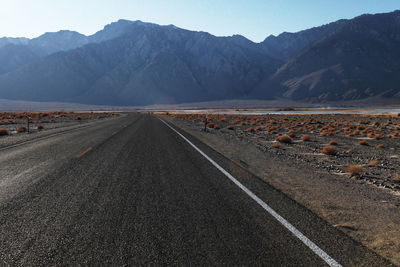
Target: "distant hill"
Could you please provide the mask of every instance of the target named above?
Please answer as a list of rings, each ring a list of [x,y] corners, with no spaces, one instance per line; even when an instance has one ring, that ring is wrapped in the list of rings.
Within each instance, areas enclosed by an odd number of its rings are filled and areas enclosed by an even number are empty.
[[[104,27],[101,31],[89,36],[70,31],[47,33],[35,39],[17,38],[0,38],[0,98],[33,101],[52,101],[107,105],[135,105],[168,104],[235,99],[281,99],[319,103],[338,101],[352,101],[377,98],[382,99],[400,98],[400,10],[390,13],[360,16],[350,20],[342,20],[295,33],[283,33],[277,36],[270,36],[260,43],[255,43],[239,35],[228,37],[217,37],[205,32],[198,32],[181,29],[171,25],[165,26],[137,21],[120,20]]]

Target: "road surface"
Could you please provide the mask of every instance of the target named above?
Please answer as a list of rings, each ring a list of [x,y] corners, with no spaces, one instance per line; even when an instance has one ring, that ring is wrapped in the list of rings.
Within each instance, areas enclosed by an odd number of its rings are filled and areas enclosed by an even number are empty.
[[[265,182],[235,164],[194,138],[178,129],[185,139],[158,118],[148,114],[130,114],[121,118],[25,144],[0,150],[0,265],[22,266],[77,265],[104,266],[139,265],[195,265],[298,266],[351,265],[384,266],[390,264],[333,227]],[[320,255],[252,198],[209,160],[213,161],[280,216],[332,260],[328,261]],[[194,148],[188,141],[192,142],[204,155]]]

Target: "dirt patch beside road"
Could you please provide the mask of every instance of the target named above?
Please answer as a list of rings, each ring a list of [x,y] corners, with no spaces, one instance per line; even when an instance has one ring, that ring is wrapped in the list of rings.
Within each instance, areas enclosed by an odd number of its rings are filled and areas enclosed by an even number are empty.
[[[249,170],[311,210],[347,234],[395,263],[400,265],[400,245],[399,241],[400,215],[400,184],[398,176],[400,172],[400,142],[398,131],[400,127],[400,119],[394,116],[328,115],[279,115],[257,116],[240,116],[208,115],[207,131],[204,131],[204,114],[172,114],[162,117],[196,137],[208,145]],[[360,165],[362,172],[356,175],[347,173],[347,169],[353,165]],[[334,146],[335,153],[326,155],[321,150],[327,146]],[[290,135],[290,142],[275,141],[278,136]],[[302,137],[309,134],[309,140],[302,141]],[[358,143],[366,140],[367,145]]]

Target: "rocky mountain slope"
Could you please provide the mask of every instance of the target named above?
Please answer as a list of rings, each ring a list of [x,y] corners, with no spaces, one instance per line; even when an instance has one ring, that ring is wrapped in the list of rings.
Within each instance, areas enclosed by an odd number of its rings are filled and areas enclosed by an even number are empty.
[[[343,20],[295,33],[284,33],[278,36],[270,36],[260,43],[255,43],[239,35],[228,37],[217,37],[204,32],[197,32],[181,29],[172,25],[164,26],[138,21],[121,20],[113,23],[91,36],[86,36],[76,32],[66,31],[45,34],[32,40],[21,38],[0,38],[0,98],[36,101],[59,101],[109,105],[138,105],[193,102],[233,99],[269,99],[280,98],[313,102],[347,101],[378,97],[383,98],[400,98],[400,45],[400,10],[390,13],[360,16],[350,20]]]
[[[280,68],[271,79],[283,86],[282,96],[295,100],[304,99],[317,102],[324,101],[352,100],[378,96],[389,97],[400,97],[400,11],[388,14],[364,15],[353,19],[331,34],[321,40],[308,49],[297,55]]]

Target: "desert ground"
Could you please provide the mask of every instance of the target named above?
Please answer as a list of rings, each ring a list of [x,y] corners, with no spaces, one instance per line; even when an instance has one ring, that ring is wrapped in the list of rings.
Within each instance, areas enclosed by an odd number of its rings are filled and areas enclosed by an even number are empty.
[[[0,112],[0,147],[10,145],[14,143],[22,142],[55,133],[81,127],[87,124],[101,121],[120,116],[120,113],[108,112],[88,112],[57,111],[53,112]]]
[[[333,225],[363,244],[399,265],[400,263],[400,177],[400,115],[396,114],[267,114],[260,115],[238,114],[218,114],[170,112],[164,112],[162,117],[212,147],[238,164],[250,170],[263,179],[313,211]]]

